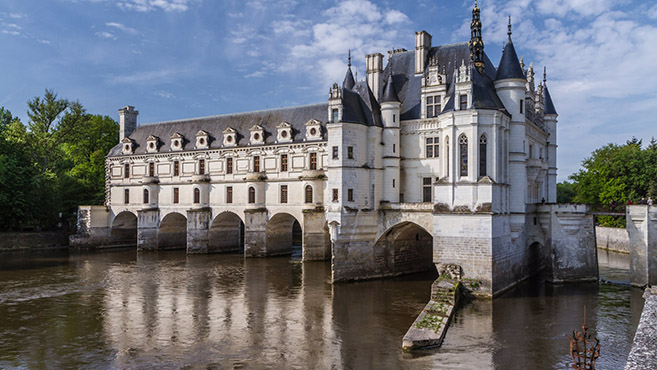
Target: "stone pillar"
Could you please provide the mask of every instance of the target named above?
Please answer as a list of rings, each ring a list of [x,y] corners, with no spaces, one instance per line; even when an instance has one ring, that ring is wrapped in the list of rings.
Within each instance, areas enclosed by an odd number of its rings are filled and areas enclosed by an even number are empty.
[[[211,208],[200,208],[198,209],[191,209],[187,211],[187,230],[186,249],[188,254],[201,254],[208,253],[209,235],[209,227],[212,219],[211,216]]]
[[[324,211],[312,211],[308,210],[303,212],[303,261],[322,260],[326,260],[330,259],[331,255],[330,247],[331,243],[327,232],[324,228],[325,222]]]
[[[329,224],[331,228],[332,267],[332,281],[334,282],[374,278],[383,276],[379,270],[379,266],[374,248],[375,240],[378,228],[378,220],[375,213],[365,212],[356,213],[342,213],[342,225],[333,222]]]
[[[267,255],[266,242],[267,214],[266,208],[258,208],[254,209],[249,209],[245,210],[244,251],[246,257],[263,257]]]
[[[151,208],[147,209],[138,210],[138,214],[137,247],[138,251],[147,250],[153,250],[157,249],[157,235],[160,218],[160,213],[158,208]]]
[[[549,212],[550,216],[549,227],[551,240],[548,260],[546,262],[546,279],[551,282],[556,283],[580,281],[595,281],[599,280],[597,253],[594,222],[593,216],[590,214],[588,206],[580,204],[560,204],[556,205],[539,205],[539,212]],[[541,223],[545,222],[544,218],[539,216]]]
[[[643,287],[649,285],[657,285],[657,207],[644,205],[627,206],[626,215],[626,226],[630,240],[630,284],[634,286]]]

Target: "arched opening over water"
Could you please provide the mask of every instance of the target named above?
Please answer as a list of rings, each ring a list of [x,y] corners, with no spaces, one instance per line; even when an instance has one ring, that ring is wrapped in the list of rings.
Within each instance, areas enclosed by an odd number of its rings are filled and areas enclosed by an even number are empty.
[[[547,252],[539,242],[535,242],[530,244],[527,251],[527,265],[529,270],[529,275],[537,274],[541,269],[545,267],[545,261],[548,256]]]
[[[158,249],[186,249],[187,229],[187,221],[186,217],[178,213],[170,213],[163,218],[158,229],[158,244],[157,242]]]
[[[268,222],[266,230],[266,246],[268,255],[287,254],[292,254],[295,246],[297,246],[300,252],[302,240],[302,227],[295,217],[286,213],[280,213],[273,216]]]
[[[240,251],[244,249],[244,223],[238,215],[232,212],[227,211],[222,213],[215,217],[210,227],[208,249],[209,252],[223,252]]]
[[[410,222],[403,222],[390,228],[379,238],[374,247],[375,261],[384,261],[383,269],[388,273],[398,274],[418,272],[423,271],[434,270],[435,266],[433,262],[433,236],[426,230],[417,224]]]
[[[113,220],[110,231],[110,244],[116,245],[137,246],[137,216],[130,212],[125,211],[118,214]]]

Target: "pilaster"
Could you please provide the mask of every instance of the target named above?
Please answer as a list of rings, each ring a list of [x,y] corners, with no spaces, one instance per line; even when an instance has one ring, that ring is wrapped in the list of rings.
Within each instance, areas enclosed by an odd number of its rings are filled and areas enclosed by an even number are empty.
[[[157,249],[157,235],[160,218],[160,212],[158,208],[150,208],[146,209],[138,210],[138,214],[137,247],[138,251],[147,250],[153,250]]]
[[[630,240],[630,284],[634,286],[643,287],[650,285],[657,285],[657,207],[642,205],[627,206],[626,215],[626,225]]]
[[[186,249],[188,254],[199,254],[208,253],[209,235],[209,227],[212,219],[211,216],[211,208],[200,208],[198,209],[191,209],[187,211],[187,241]]]

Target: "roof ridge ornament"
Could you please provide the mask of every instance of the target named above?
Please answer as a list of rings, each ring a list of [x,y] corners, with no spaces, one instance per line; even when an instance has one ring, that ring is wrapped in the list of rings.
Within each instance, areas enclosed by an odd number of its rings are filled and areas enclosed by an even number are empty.
[[[509,15],[508,18],[508,30],[507,34],[509,39],[511,39],[512,31],[511,15]]]
[[[483,73],[485,68],[484,57],[484,43],[482,37],[482,25],[480,17],[480,10],[477,1],[475,0],[475,6],[472,11],[471,34],[471,39],[468,44],[470,51],[470,58],[479,72]]]
[[[352,66],[351,59],[351,51],[352,50],[348,49],[348,67],[351,67]]]
[[[546,75],[546,66],[544,66],[543,81],[545,85],[546,83],[547,78]]]

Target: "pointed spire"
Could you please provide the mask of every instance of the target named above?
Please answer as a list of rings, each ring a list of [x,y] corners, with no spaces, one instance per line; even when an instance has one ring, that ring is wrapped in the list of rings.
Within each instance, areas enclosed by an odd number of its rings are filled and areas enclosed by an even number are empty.
[[[546,76],[546,66],[544,66],[544,70],[543,79],[544,84],[545,84],[547,79]]]
[[[392,73],[392,69],[393,68],[389,67],[388,72],[389,70],[388,77],[381,101],[382,103],[389,102],[400,102],[396,91],[393,84]]]
[[[355,85],[355,81],[351,68],[351,53],[349,49],[348,60],[348,68],[345,77],[343,81],[343,88],[350,89],[351,91]]]
[[[482,37],[482,24],[480,18],[480,10],[478,7],[477,1],[475,0],[475,6],[472,12],[471,35],[471,39],[468,44],[470,51],[470,58],[478,70],[483,73],[485,67],[484,60],[484,43]]]
[[[524,71],[519,62],[511,37],[511,18],[509,15],[508,35],[508,39],[504,47],[501,59],[497,71],[496,80],[511,79],[524,79],[525,77]]]
[[[549,114],[556,115],[558,114],[555,107],[550,95],[546,82],[547,81],[546,74],[546,67],[544,67],[543,83],[543,87],[544,99],[545,109],[544,114],[549,115]]]

